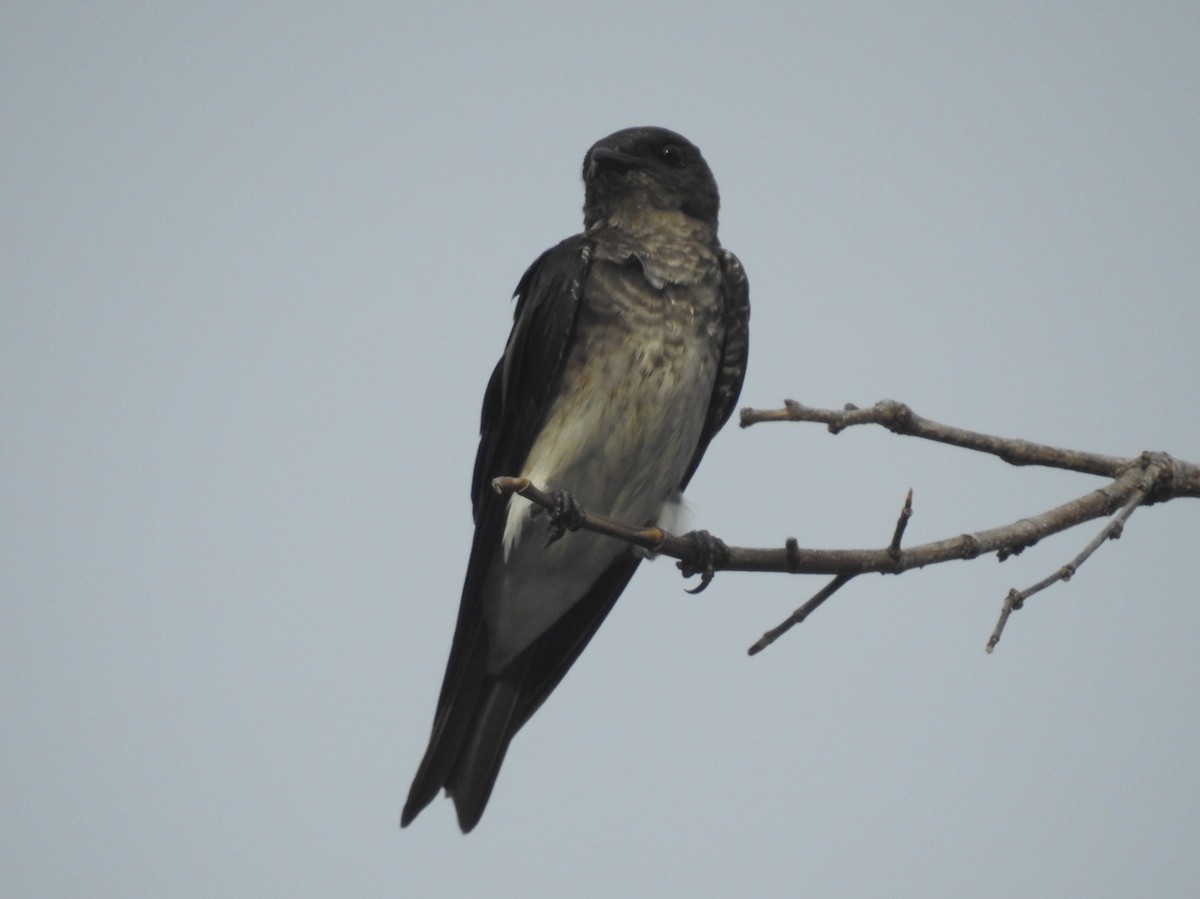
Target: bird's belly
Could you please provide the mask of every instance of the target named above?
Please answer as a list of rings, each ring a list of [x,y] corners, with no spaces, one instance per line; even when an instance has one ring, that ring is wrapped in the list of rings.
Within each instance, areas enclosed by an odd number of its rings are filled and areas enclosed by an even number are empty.
[[[584,508],[634,524],[654,524],[675,495],[701,438],[717,365],[715,343],[698,332],[683,338],[678,330],[663,329],[656,335],[633,342],[626,334],[610,334],[608,340],[594,339],[564,365],[564,383],[520,473],[541,488],[569,490]],[[483,591],[491,645],[489,667],[497,671],[565,613],[628,546],[617,540],[582,531],[570,533],[549,547],[544,547],[544,518],[530,519],[531,504],[516,495],[510,501],[503,547],[490,569]]]

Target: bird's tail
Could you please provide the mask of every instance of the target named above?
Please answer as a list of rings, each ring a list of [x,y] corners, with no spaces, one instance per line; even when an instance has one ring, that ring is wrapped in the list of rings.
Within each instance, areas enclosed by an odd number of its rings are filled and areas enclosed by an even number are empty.
[[[420,765],[401,816],[401,826],[407,826],[444,786],[455,802],[459,825],[465,833],[476,825],[485,809],[511,739],[556,687],[601,624],[641,561],[630,552],[619,555],[587,592],[546,633],[518,655],[500,673],[488,674],[486,629],[481,616],[461,615],[428,747]]]
[[[469,832],[480,820],[495,783],[508,746],[523,720],[517,713],[523,697],[522,687],[528,665],[527,658],[518,657],[500,676],[487,676],[482,659],[472,660],[452,701],[436,723],[426,752],[413,783],[401,817],[401,826],[407,826],[435,797],[442,786],[453,799],[460,827],[464,833]]]
[[[518,729],[517,709],[522,697],[521,680],[519,676],[513,681],[506,677],[488,683],[479,702],[472,727],[446,785],[448,792],[454,800],[459,826],[465,834],[478,823],[488,802],[509,744]]]

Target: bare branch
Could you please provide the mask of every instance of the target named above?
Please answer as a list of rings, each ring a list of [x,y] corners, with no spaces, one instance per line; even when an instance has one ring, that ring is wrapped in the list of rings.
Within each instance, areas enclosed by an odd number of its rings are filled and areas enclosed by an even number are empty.
[[[906,570],[998,552],[1012,554],[1048,536],[1090,520],[1111,515],[1125,503],[1142,478],[1143,469],[1136,464],[1114,482],[1047,511],[1007,525],[953,537],[900,550],[898,559],[892,557],[891,548],[859,550],[807,549],[791,543],[777,549],[729,547],[729,559],[718,566],[716,570],[836,575],[875,572],[898,574]],[[693,550],[692,543],[655,527],[640,528],[585,510],[581,510],[581,528],[620,539],[651,551],[677,559],[686,559]],[[553,510],[554,498],[522,478],[495,478],[492,486],[499,492],[518,493],[537,505]]]
[[[1064,469],[1111,478],[1117,478],[1135,459],[1069,450],[1019,439],[1003,438],[938,423],[917,414],[907,405],[891,400],[883,400],[866,409],[848,404],[844,410],[827,410],[808,407],[793,400],[785,400],[783,409],[771,410],[742,409],[740,421],[743,428],[762,422],[785,421],[825,423],[833,435],[853,425],[876,424],[898,434],[917,437],[995,455],[1014,466],[1035,465]],[[1169,494],[1160,496],[1156,490],[1148,502],[1158,502],[1178,496],[1200,497],[1200,465],[1171,459],[1171,464],[1175,469]],[[1156,487],[1165,487],[1161,478]]]
[[[849,405],[842,411],[814,409],[787,399],[782,410],[742,409],[741,427],[768,421],[808,421],[826,423],[833,434],[858,424],[877,424],[896,432],[991,454],[1013,465],[1041,465],[1111,478],[1107,485],[1047,511],[1002,526],[903,549],[900,544],[913,507],[910,489],[888,548],[873,550],[827,550],[802,548],[789,536],[781,549],[727,547],[710,565],[706,565],[705,582],[718,570],[834,575],[832,580],[785,621],[765,634],[749,650],[755,654],[805,618],[852,578],[867,572],[899,574],[911,569],[996,552],[1000,562],[1045,538],[1095,518],[1114,517],[1071,563],[1023,591],[1009,590],[986,650],[992,652],[1012,612],[1020,608],[1028,597],[1059,581],[1066,581],[1101,544],[1120,535],[1123,525],[1137,507],[1184,497],[1200,497],[1200,465],[1176,459],[1164,453],[1146,452],[1137,457],[1125,458],[1063,449],[1028,441],[1002,438],[944,425],[916,415],[908,406],[887,399],[866,410]],[[651,527],[638,527],[580,509],[577,520],[581,527],[678,559],[686,577],[691,570],[697,542]],[[523,478],[501,477],[492,482],[498,493],[517,493],[547,510],[555,509],[555,498]]]

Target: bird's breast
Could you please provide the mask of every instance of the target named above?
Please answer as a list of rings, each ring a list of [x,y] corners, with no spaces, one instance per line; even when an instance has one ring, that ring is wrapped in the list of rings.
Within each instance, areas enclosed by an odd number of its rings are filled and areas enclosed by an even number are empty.
[[[653,525],[676,494],[699,444],[712,396],[721,348],[719,278],[716,274],[656,287],[638,261],[597,259],[588,274],[572,340],[547,411],[520,473],[540,487],[570,490],[584,508],[634,524]],[[502,665],[562,615],[627,546],[580,530],[547,547],[529,532],[535,528],[526,499],[511,497],[503,543],[485,587],[485,608],[492,631],[491,665]]]
[[[583,506],[641,524],[652,520],[676,490],[699,442],[711,395],[720,352],[718,280],[694,277],[692,283],[655,285],[640,260],[615,263],[597,259],[590,273],[575,328],[575,339],[563,366],[561,385],[551,403],[546,422],[527,459],[524,473],[536,482],[572,490]]]

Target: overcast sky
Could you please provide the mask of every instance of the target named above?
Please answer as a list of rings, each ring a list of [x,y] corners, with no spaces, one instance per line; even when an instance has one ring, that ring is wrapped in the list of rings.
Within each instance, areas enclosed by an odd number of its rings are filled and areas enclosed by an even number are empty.
[[[1118,456],[1158,448],[1200,462],[1200,7],[1194,3],[1004,4],[499,4],[55,4],[8,3],[0,16],[0,402],[0,867],[8,896],[460,896],[465,895],[1188,896],[1200,879],[1199,504],[1188,500],[1143,510],[1075,576],[1015,614],[995,655],[982,651],[1007,589],[1033,584],[1075,555],[1101,523],[1046,541],[999,566],[993,558],[855,582],[799,628],[755,659],[745,649],[823,584],[814,578],[726,573],[693,598],[668,559],[642,568],[605,626],[549,702],[514,741],[482,825],[464,838],[442,798],[402,832],[398,812],[426,742],[455,618],[472,528],[468,494],[484,385],[509,331],[512,288],[537,253],[581,228],[579,164],[591,142],[623,126],[662,124],[700,145],[722,189],[721,237],[748,269],[753,307],[750,367],[740,405],[775,407],[787,396],[824,407],[896,398],[935,420]],[[739,546],[877,547],[887,542],[906,489],[916,492],[911,544],[1006,523],[1103,485],[1083,475],[1011,468],[992,458],[859,428],[834,437],[815,425],[767,425],[719,434],[689,490],[693,521]]]

